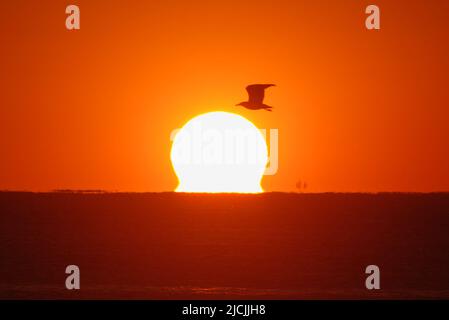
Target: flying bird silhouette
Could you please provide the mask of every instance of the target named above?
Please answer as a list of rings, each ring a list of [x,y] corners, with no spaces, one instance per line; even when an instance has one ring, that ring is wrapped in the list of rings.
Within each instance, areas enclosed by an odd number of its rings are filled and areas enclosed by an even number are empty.
[[[272,107],[264,104],[264,102],[263,104],[265,88],[266,89],[272,86],[276,86],[273,84],[254,84],[246,86],[246,89],[248,93],[248,101],[242,102],[236,105],[237,106],[242,106],[248,109],[252,110],[256,110],[263,109],[267,111],[271,111]]]

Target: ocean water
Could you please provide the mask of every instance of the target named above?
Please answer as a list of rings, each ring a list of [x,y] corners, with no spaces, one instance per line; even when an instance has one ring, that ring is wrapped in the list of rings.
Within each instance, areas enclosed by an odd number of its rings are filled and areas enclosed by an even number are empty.
[[[84,194],[80,193],[25,193],[3,192],[0,196],[0,299],[274,299],[376,299],[449,298],[449,194],[303,194],[269,193],[255,195],[229,194],[131,193]],[[65,290],[65,267],[72,264],[79,266],[81,273],[81,290]],[[379,266],[381,274],[381,290],[366,290],[365,285],[365,267],[372,264]]]

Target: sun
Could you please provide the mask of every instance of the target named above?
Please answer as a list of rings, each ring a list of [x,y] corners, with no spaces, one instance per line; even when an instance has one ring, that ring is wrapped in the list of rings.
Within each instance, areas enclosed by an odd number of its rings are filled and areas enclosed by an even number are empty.
[[[263,192],[261,182],[268,158],[267,144],[261,131],[252,123],[244,117],[232,113],[217,111],[199,115],[191,119],[180,129],[174,135],[171,153],[171,161],[179,182],[176,192],[213,192],[256,193]]]

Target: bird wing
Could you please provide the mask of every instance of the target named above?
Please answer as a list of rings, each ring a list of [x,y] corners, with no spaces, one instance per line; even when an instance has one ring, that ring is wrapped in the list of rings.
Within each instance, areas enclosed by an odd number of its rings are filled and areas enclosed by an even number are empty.
[[[252,85],[247,85],[246,89],[248,93],[248,102],[252,103],[253,104],[263,104],[264,96],[264,90],[270,87],[275,85],[273,84],[254,84]]]

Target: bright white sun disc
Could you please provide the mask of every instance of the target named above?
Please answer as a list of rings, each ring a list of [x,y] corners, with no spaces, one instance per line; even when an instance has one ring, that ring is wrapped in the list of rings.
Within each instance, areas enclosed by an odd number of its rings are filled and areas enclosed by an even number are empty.
[[[175,135],[171,151],[171,158],[172,164],[179,181],[176,191],[181,192],[223,192],[256,193],[263,191],[260,184],[268,159],[267,147],[264,137],[259,129],[247,119],[239,115],[226,112],[211,112],[194,117],[183,126]]]

